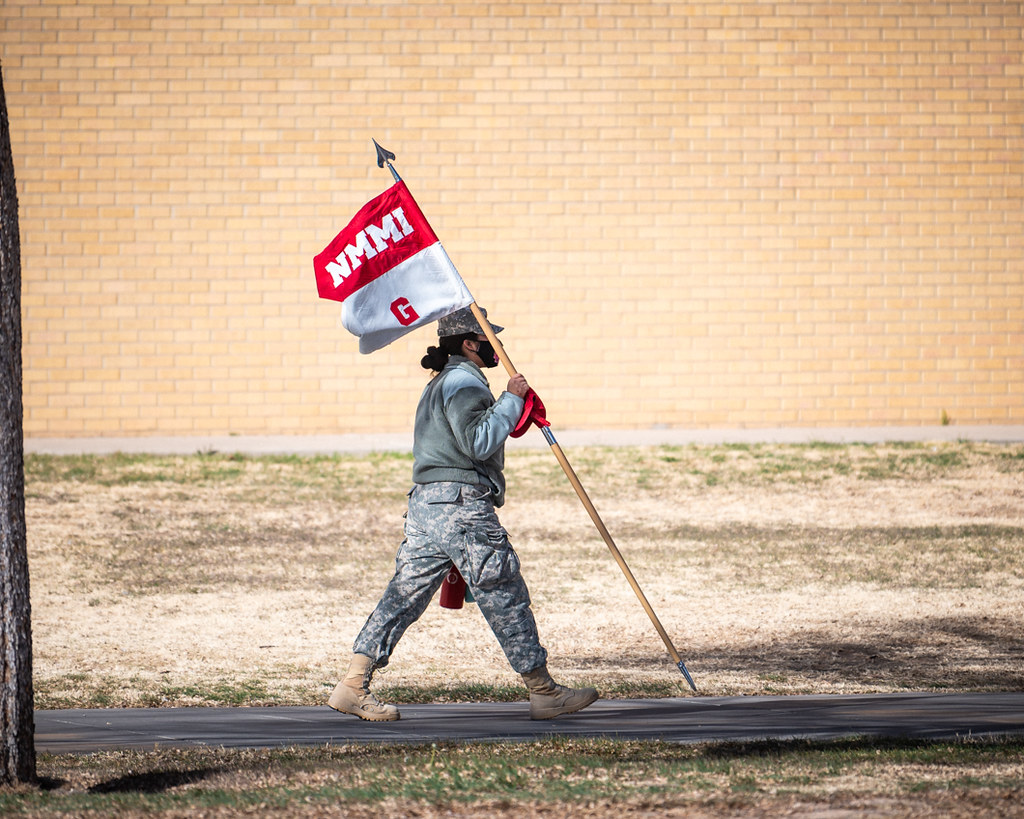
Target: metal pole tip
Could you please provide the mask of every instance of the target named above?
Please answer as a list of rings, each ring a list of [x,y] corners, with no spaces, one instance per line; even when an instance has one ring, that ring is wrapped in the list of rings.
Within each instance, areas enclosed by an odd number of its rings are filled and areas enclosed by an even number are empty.
[[[680,660],[678,664],[679,669],[686,679],[692,690],[696,693],[697,688],[690,674],[687,669],[682,660]]]

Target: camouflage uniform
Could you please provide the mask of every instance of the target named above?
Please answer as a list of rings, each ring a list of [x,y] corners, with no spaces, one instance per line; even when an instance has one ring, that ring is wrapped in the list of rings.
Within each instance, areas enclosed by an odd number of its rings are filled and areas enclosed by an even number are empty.
[[[421,616],[454,563],[466,580],[481,611],[494,632],[513,670],[523,674],[545,664],[547,655],[540,642],[528,591],[520,572],[520,561],[495,513],[490,491],[485,486],[452,482],[439,482],[417,486],[410,492],[404,539],[396,557],[396,573],[355,641],[354,652],[375,658],[375,667],[384,667],[404,631]]]

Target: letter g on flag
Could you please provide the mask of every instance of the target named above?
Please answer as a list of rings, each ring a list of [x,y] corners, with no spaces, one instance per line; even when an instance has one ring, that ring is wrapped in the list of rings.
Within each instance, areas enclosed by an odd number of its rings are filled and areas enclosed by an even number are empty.
[[[401,297],[390,304],[390,310],[402,326],[409,326],[421,318],[406,298]]]

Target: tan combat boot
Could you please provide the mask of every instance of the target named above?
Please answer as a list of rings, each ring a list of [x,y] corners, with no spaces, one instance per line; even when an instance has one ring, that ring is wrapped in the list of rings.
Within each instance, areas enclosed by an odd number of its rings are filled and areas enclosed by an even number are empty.
[[[380,703],[368,689],[373,672],[373,661],[365,655],[354,654],[348,671],[345,677],[335,688],[328,701],[329,707],[340,712],[354,715],[362,719],[372,721],[392,721],[401,718],[396,706]]]
[[[598,692],[592,688],[573,689],[556,684],[550,676],[545,665],[521,675],[530,693],[530,717],[535,720],[548,719],[578,711],[590,705],[598,699]]]

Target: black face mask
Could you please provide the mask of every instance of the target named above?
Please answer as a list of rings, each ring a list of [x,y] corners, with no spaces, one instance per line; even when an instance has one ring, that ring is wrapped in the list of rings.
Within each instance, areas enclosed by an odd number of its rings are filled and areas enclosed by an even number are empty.
[[[486,368],[494,368],[499,362],[498,358],[492,345],[489,340],[478,341],[479,346],[476,354],[482,359],[482,366]]]

